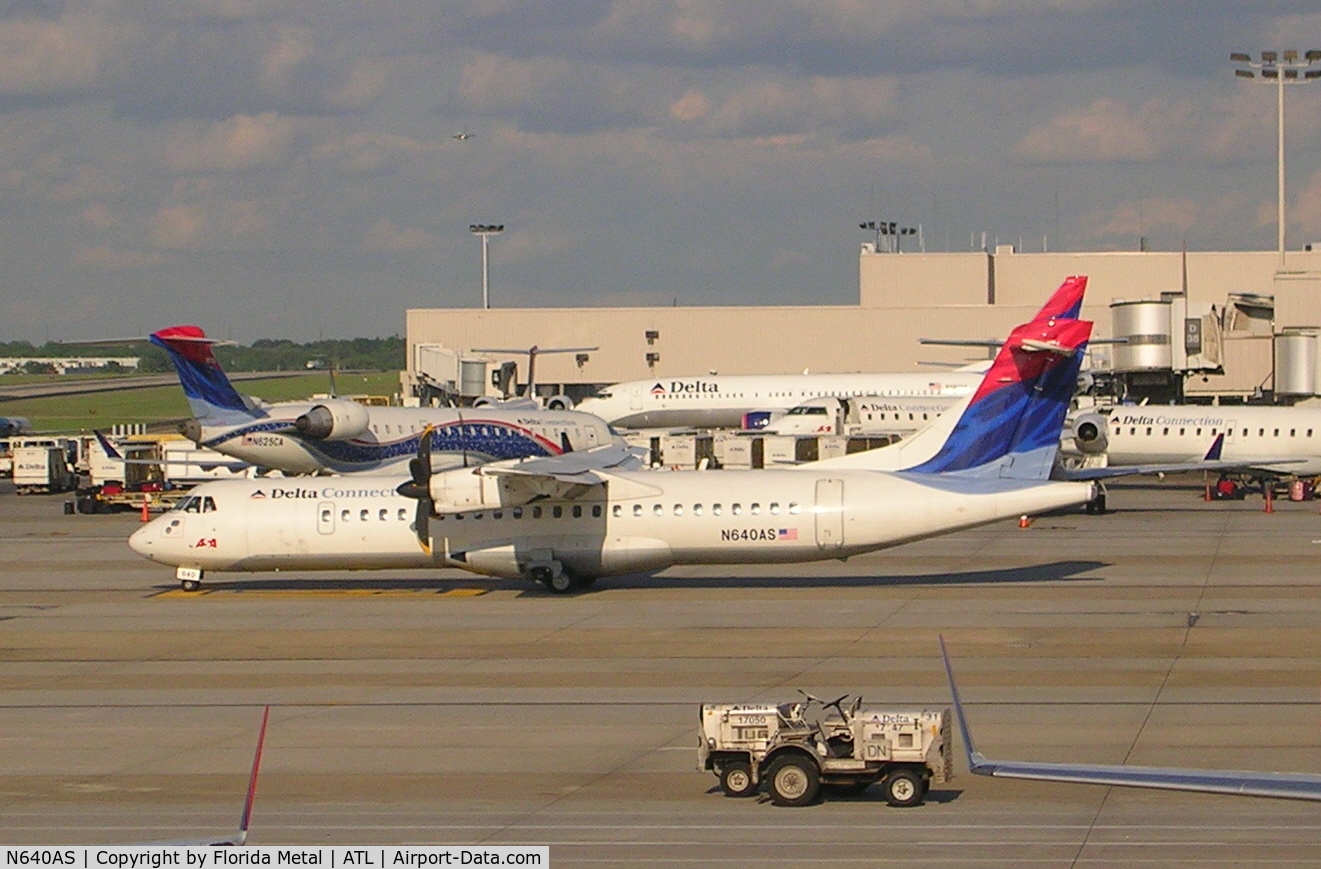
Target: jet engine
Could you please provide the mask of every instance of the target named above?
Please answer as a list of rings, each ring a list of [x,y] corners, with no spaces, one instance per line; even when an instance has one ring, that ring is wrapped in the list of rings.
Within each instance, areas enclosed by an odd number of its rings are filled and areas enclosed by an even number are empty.
[[[369,410],[356,402],[340,399],[333,399],[325,403],[315,406],[296,419],[294,425],[298,432],[309,437],[332,441],[347,440],[361,435],[367,431],[370,423]]]
[[[573,409],[574,403],[572,399],[565,395],[561,394],[557,394],[545,399],[544,406],[547,410],[565,411]]]
[[[1073,425],[1073,436],[1076,448],[1081,453],[1089,455],[1104,453],[1108,447],[1108,423],[1105,416],[1095,413],[1085,413],[1075,418]]]

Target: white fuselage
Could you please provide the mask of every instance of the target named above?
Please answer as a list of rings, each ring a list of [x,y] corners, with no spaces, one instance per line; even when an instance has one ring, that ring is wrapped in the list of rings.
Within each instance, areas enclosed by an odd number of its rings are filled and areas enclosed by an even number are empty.
[[[1189,461],[1202,458],[1216,437],[1225,434],[1221,458],[1225,461],[1241,461],[1253,468],[1303,476],[1321,474],[1321,408],[1278,406],[1228,406],[1168,405],[1134,406],[1118,405],[1110,407],[1106,416],[1106,456],[1110,466]],[[1063,445],[1071,450],[1074,446],[1067,438]]]
[[[745,415],[756,411],[786,410],[813,398],[863,396],[923,398],[958,398],[971,392],[983,378],[980,372],[956,371],[933,373],[882,373],[775,375],[716,375],[697,377],[668,377],[614,384],[579,402],[576,409],[597,415],[614,426],[632,428],[681,427],[712,428],[739,428]]]
[[[292,431],[296,418],[320,404],[316,401],[305,403],[283,403],[265,408],[267,417],[230,425],[200,425],[199,444],[261,467],[293,473],[339,472],[376,472],[402,467],[417,454],[419,436],[429,423],[436,428],[433,460],[435,468],[529,456],[558,455],[566,438],[572,450],[581,450],[611,442],[616,436],[601,419],[574,411],[485,409],[376,407],[367,409],[369,422],[352,436],[322,440]]]
[[[395,493],[400,478],[380,475],[300,481],[226,481],[200,485],[180,507],[143,526],[130,539],[131,548],[150,559],[183,568],[217,571],[454,567],[496,576],[523,577],[529,565],[554,560],[580,576],[601,576],[662,569],[673,565],[810,561],[846,557],[1012,517],[1084,503],[1093,495],[1091,484],[990,481],[969,486],[929,476],[840,469],[828,473],[799,469],[750,472],[636,472],[608,474],[609,482],[578,500],[548,500],[430,518],[432,556],[422,552],[414,528],[416,502]]]

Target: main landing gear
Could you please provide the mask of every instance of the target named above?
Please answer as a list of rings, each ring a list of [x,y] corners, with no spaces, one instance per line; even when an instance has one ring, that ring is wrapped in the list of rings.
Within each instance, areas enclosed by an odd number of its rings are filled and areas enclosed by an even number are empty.
[[[553,565],[539,565],[529,568],[527,572],[528,579],[543,586],[552,594],[563,595],[573,592],[590,588],[597,578],[579,576],[563,569],[561,565],[557,563]]]

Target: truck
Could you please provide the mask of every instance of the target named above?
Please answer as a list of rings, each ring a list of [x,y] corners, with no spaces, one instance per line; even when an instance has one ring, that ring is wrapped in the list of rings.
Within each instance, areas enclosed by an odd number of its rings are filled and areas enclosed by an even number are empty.
[[[77,478],[69,466],[65,449],[58,446],[19,446],[12,451],[14,487],[17,494],[51,493],[69,491],[77,487]]]
[[[753,796],[764,782],[774,805],[799,807],[815,801],[822,791],[837,796],[857,795],[879,781],[888,804],[897,808],[921,805],[932,783],[945,783],[953,778],[950,710],[863,706],[860,694],[846,707],[847,694],[827,703],[803,691],[804,700],[778,704],[702,704],[699,724],[698,771],[715,772],[724,795],[738,797]]]

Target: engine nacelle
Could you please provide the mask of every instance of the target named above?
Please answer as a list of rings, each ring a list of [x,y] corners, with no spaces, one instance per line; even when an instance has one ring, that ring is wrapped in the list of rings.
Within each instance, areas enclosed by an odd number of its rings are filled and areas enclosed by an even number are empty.
[[[1078,416],[1073,423],[1073,436],[1075,445],[1078,451],[1086,455],[1093,455],[1103,453],[1108,449],[1108,421],[1104,415],[1093,413],[1086,413]]]
[[[573,409],[574,405],[573,400],[566,395],[561,394],[557,394],[545,399],[544,406],[547,410],[565,411]]]
[[[314,438],[333,441],[346,440],[360,436],[366,432],[370,424],[370,417],[368,409],[357,402],[336,399],[316,406],[297,418],[294,424],[299,433]]]
[[[458,468],[435,473],[431,477],[429,487],[436,514],[441,514],[496,509],[522,503],[526,498],[519,499],[509,491],[508,484],[503,478],[476,473],[473,468]]]

